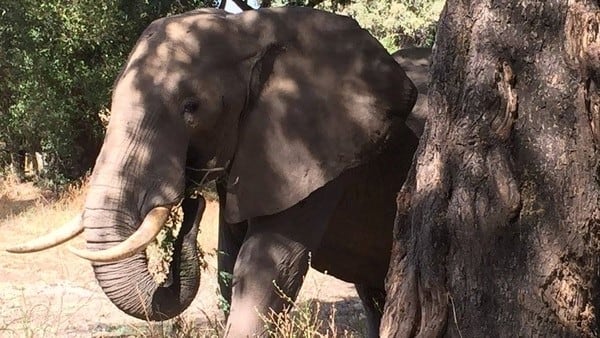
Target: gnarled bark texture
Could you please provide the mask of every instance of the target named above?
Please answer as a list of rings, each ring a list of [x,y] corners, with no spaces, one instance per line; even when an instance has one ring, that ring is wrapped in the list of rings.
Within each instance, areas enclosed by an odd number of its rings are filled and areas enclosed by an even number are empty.
[[[518,1],[448,0],[440,21],[433,56],[429,94],[429,119],[409,178],[399,195],[393,254],[387,281],[388,296],[381,331],[382,337],[517,337],[598,336],[600,320],[600,179],[599,158],[600,136],[600,14],[598,1],[574,0]]]

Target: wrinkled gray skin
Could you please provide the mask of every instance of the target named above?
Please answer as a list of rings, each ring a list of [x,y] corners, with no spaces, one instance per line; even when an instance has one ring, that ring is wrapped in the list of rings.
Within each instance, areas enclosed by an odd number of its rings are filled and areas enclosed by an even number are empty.
[[[303,8],[251,10],[234,16],[218,10],[196,11],[153,22],[142,35],[114,87],[109,127],[92,175],[83,218],[87,247],[92,250],[108,249],[132,234],[149,211],[158,206],[171,206],[181,201],[189,190],[211,170],[206,179],[217,179],[221,213],[219,229],[219,270],[232,273],[233,281],[221,285],[224,296],[232,302],[225,333],[229,338],[264,334],[264,324],[258,315],[281,310],[288,305],[274,285],[294,300],[307,270],[310,252],[314,268],[355,284],[368,313],[370,336],[376,337],[385,296],[384,281],[389,261],[396,194],[405,178],[418,141],[404,123],[416,99],[416,89],[399,66],[380,44],[350,18]],[[176,254],[167,283],[158,286],[149,275],[143,252],[121,262],[93,264],[98,282],[113,303],[128,314],[143,319],[160,320],[177,316],[192,302],[200,282],[195,242],[204,199],[184,199],[184,234],[175,242]]]
[[[429,79],[429,67],[431,60],[431,48],[421,47],[412,47],[410,48],[402,49],[395,52],[392,55],[396,61],[400,64],[408,76],[415,85],[418,91],[418,97],[412,112],[407,119],[406,123],[413,132],[418,136],[422,134],[427,117],[427,94]]]

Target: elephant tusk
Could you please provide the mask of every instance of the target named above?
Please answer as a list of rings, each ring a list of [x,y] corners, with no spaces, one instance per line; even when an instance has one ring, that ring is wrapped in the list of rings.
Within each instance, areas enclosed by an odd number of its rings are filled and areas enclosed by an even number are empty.
[[[64,225],[47,234],[24,243],[13,246],[5,249],[11,253],[30,253],[45,250],[56,246],[68,241],[83,232],[82,214],[79,214]]]
[[[72,253],[82,258],[95,262],[115,262],[132,256],[146,248],[149,243],[153,241],[167,220],[171,209],[164,207],[156,207],[147,214],[139,228],[128,238],[124,241],[108,249],[96,251],[91,251],[77,248],[70,246],[68,248]]]

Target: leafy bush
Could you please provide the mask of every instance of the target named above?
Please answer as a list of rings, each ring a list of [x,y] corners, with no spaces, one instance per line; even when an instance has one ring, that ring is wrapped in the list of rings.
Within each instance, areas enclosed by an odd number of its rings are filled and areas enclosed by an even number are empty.
[[[391,52],[403,47],[412,46],[432,46],[434,41],[436,24],[446,0],[375,0],[341,1],[329,0],[321,3],[318,7],[335,12],[351,16],[373,35]]]
[[[269,1],[272,6],[310,6],[353,17],[359,24],[373,35],[391,52],[403,47],[412,46],[433,46],[436,25],[440,14],[445,4],[445,0],[275,0]]]

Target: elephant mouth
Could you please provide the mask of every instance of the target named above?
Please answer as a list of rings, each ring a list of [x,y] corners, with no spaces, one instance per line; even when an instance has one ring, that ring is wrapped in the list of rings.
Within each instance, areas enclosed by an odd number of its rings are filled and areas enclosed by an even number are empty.
[[[110,248],[97,251],[91,251],[77,248],[70,246],[69,249],[72,253],[80,257],[91,261],[103,263],[108,262],[116,262],[131,257],[145,249],[156,237],[167,221],[170,213],[173,206],[160,206],[154,208],[148,212],[138,229],[130,236],[122,242]]]

